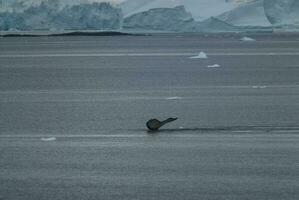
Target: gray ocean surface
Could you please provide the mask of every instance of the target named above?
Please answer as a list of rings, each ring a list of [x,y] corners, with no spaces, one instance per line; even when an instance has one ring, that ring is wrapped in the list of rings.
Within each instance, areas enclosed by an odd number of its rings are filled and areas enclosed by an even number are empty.
[[[48,199],[193,199],[247,199],[296,200],[299,196],[299,35],[266,35],[251,35],[258,41],[248,42],[240,41],[241,35],[224,36],[180,35],[76,37],[36,37],[0,38],[0,199]],[[147,120],[152,118],[165,119],[169,117],[178,117],[177,121],[167,125],[156,133],[148,133],[145,126]],[[208,59],[191,59],[202,51],[207,54]]]

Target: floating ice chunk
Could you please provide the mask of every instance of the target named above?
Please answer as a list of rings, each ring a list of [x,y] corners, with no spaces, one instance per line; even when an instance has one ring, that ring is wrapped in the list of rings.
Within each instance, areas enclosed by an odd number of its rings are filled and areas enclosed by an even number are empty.
[[[15,28],[11,28],[7,31],[14,32],[18,32],[19,30]]]
[[[218,64],[213,64],[215,65],[211,65],[205,66],[208,68],[219,68],[221,66]]]
[[[252,88],[257,89],[264,89],[268,87],[266,86],[252,86]]]
[[[41,138],[41,141],[50,142],[51,141],[55,141],[56,139],[56,137],[45,137]]]
[[[183,98],[181,97],[170,97],[166,98],[166,100],[179,100]]]
[[[54,27],[52,27],[48,30],[50,30],[50,32],[58,32],[60,30]]]
[[[196,56],[189,57],[192,59],[207,59],[208,57],[206,53],[202,51]]]
[[[255,39],[248,37],[244,37],[239,40],[242,41],[250,42],[257,41]]]

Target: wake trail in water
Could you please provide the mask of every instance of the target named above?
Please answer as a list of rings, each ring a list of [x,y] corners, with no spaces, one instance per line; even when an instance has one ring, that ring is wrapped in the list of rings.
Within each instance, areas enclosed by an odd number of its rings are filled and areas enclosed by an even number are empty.
[[[157,134],[169,136],[182,136],[187,135],[200,136],[203,134],[226,134],[230,133],[237,134],[261,134],[265,133],[270,134],[298,134],[299,137],[299,126],[217,126],[213,127],[203,127],[187,128],[183,127],[168,129],[161,129],[157,131],[150,131],[146,129],[119,129],[109,130],[110,133],[88,134],[67,134],[53,135],[49,136],[40,134],[35,134],[13,135],[15,134],[7,135],[0,135],[0,139],[29,139],[38,140],[44,142],[48,142],[55,141],[59,138],[60,139],[67,139],[76,138],[81,139],[104,138],[135,138],[146,137],[150,134]]]

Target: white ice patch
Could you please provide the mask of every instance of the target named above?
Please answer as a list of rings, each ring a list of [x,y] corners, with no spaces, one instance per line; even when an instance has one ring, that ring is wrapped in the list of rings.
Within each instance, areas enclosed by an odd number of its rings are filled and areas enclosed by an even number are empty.
[[[195,59],[207,59],[208,57],[206,53],[202,51],[196,56],[193,56],[188,58]]]
[[[56,141],[56,137],[44,137],[40,139],[42,140],[40,141],[48,142],[52,141]]]
[[[248,37],[244,37],[239,40],[241,41],[250,42],[257,41],[255,39]]]
[[[167,97],[166,100],[178,100],[182,99],[182,97]]]
[[[253,89],[263,89],[267,88],[267,86],[252,86]]]
[[[208,68],[219,68],[221,66],[218,64],[213,64],[215,65],[211,65],[205,66]]]

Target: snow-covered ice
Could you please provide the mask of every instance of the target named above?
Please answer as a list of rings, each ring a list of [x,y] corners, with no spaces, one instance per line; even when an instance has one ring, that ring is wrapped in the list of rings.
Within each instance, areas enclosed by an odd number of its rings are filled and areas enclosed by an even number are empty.
[[[44,137],[40,139],[42,140],[40,141],[48,142],[52,141],[56,141],[56,137]]]
[[[176,96],[172,97],[167,97],[166,100],[179,100],[183,98],[181,97]]]
[[[213,64],[215,65],[211,65],[205,66],[208,68],[219,68],[221,66],[218,64]]]
[[[241,41],[250,42],[257,41],[255,39],[248,37],[243,37],[239,40]]]
[[[252,86],[253,89],[263,89],[267,88],[267,86]]]
[[[206,53],[202,51],[196,56],[193,56],[188,58],[195,59],[207,59],[208,57]]]

